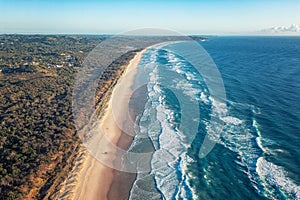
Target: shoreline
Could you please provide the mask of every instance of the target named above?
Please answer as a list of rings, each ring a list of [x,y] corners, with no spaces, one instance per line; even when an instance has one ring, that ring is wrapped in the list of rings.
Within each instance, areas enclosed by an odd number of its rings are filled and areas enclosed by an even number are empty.
[[[79,161],[71,172],[60,192],[59,199],[104,199],[128,199],[132,185],[135,179],[136,174],[121,172],[111,168],[103,164],[91,155],[85,147],[83,147],[83,155],[78,159]],[[111,143],[125,150],[129,147],[132,141],[133,137],[128,135],[121,130],[116,123],[114,117],[115,117],[112,108],[112,102],[114,97],[118,99],[118,104],[114,106],[114,110],[118,110],[119,115],[118,118],[125,122],[126,114],[128,107],[127,103],[132,93],[131,86],[133,85],[140,61],[143,54],[149,47],[136,53],[136,54],[126,67],[112,91],[111,95],[106,103],[107,107],[104,112],[104,114],[99,121],[99,125],[103,131],[103,135],[101,136],[96,136],[96,143],[92,145],[103,144],[101,141],[103,136]],[[106,156],[109,162],[115,160],[116,156],[116,150],[112,148],[112,145],[108,145],[104,147],[105,151],[100,157]]]

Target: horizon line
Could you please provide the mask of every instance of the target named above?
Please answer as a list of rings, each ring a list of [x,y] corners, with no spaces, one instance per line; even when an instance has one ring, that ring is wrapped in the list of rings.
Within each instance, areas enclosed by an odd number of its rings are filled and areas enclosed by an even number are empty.
[[[142,35],[144,34],[136,35],[130,35],[124,34],[127,36],[150,36],[154,37],[155,36],[159,37],[163,36],[167,37],[189,36],[203,36],[218,37],[235,36],[239,37],[248,36],[267,37],[300,37],[300,34],[206,34],[190,33],[192,34],[174,35]],[[107,33],[47,33],[37,32],[35,33],[17,32],[15,33],[0,33],[1,37],[3,35],[38,35],[53,36],[57,35],[66,36],[70,35],[70,36],[74,35],[75,36],[114,36],[121,35],[123,34]]]

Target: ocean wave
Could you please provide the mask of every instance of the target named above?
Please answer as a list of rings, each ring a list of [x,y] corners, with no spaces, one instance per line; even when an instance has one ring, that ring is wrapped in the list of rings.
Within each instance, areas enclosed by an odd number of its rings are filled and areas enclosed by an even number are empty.
[[[181,160],[183,155],[187,150],[187,145],[183,142],[184,140],[183,135],[181,134],[172,127],[171,119],[175,118],[174,117],[174,111],[167,109],[165,105],[160,104],[157,108],[157,119],[161,124],[162,130],[159,136],[159,144],[160,148],[154,152],[152,159],[151,164],[153,170],[152,173],[155,174],[155,179],[157,186],[159,190],[163,195],[165,199],[171,199],[179,195],[187,194],[189,187],[184,188],[179,186],[183,184],[183,179],[178,179],[178,173],[185,177],[186,172],[182,171],[185,167]],[[177,167],[180,165],[182,167]]]
[[[256,170],[259,176],[263,182],[263,184],[265,191],[265,196],[269,197],[271,199],[277,199],[283,196],[285,198],[299,200],[300,198],[300,186],[295,183],[291,179],[287,177],[287,173],[284,169],[283,167],[279,166],[267,161],[264,157],[260,157],[257,161],[257,166]],[[279,189],[281,191],[275,191]],[[282,194],[277,194],[280,193]]]
[[[270,199],[288,198],[291,199],[300,199],[300,187],[287,177],[287,174],[284,168],[267,161],[261,156],[265,155],[272,154],[271,150],[264,146],[265,143],[272,143],[272,141],[264,138],[259,128],[259,125],[255,118],[251,118],[252,122],[250,127],[245,120],[251,120],[249,119],[242,120],[233,116],[228,115],[225,117],[220,118],[225,124],[220,138],[217,138],[216,141],[237,154],[237,160],[234,161],[248,177],[253,187],[257,190],[258,194],[263,195]],[[239,104],[239,109],[246,109],[250,107],[253,108],[251,105]],[[225,110],[218,108],[218,112],[222,114]],[[255,114],[257,110],[250,109]],[[235,105],[231,101],[230,106]],[[208,129],[209,125],[207,125]]]
[[[167,59],[168,67],[166,70],[170,70],[180,78],[174,78],[172,82],[168,87],[176,89],[191,99],[191,101],[203,103],[211,112],[209,114],[210,118],[201,119],[205,126],[206,134],[214,141],[222,145],[233,152],[237,155],[235,162],[238,167],[249,179],[253,187],[259,195],[263,195],[271,199],[276,199],[279,192],[295,199],[299,199],[299,187],[292,180],[287,177],[283,168],[267,161],[262,157],[272,153],[266,146],[272,142],[264,138],[255,117],[262,112],[259,108],[249,104],[233,102],[233,101],[218,100],[210,95],[201,76],[195,72],[191,66],[175,55],[171,52],[160,52],[156,49],[151,51],[151,64],[147,64],[147,69],[149,72],[149,81],[147,85],[148,93],[148,99],[139,123],[140,135],[134,139],[133,146],[138,143],[142,143],[141,137],[150,137],[155,150],[153,153],[151,161],[151,171],[148,175],[154,179],[154,186],[164,199],[197,199],[196,186],[191,185],[190,180],[194,178],[188,167],[189,164],[195,161],[187,155],[187,150],[190,146],[190,141],[186,142],[186,134],[179,131],[176,121],[179,117],[176,110],[168,107],[167,100],[163,87],[160,83],[160,70],[158,61],[158,57],[162,56]],[[142,185],[147,176],[143,175],[138,175],[132,190],[140,194],[143,189]],[[203,169],[203,177],[208,184],[212,181],[208,179],[207,171]],[[157,195],[155,192],[153,194],[145,189],[144,197],[148,195]],[[280,191],[270,192],[272,187],[280,188]],[[196,120],[191,118],[191,121]]]
[[[177,128],[176,120],[177,120],[179,116],[175,110],[168,108],[163,90],[159,81],[159,72],[157,64],[147,65],[149,72],[149,80],[147,85],[148,93],[148,100],[146,103],[144,111],[142,115],[139,119],[139,131],[134,140],[129,150],[134,150],[134,146],[143,144],[142,137],[148,137],[150,138],[155,149],[152,156],[151,163],[151,171],[148,175],[153,177],[155,184],[151,186],[156,188],[165,199],[171,199],[175,196],[192,193],[188,188],[187,183],[181,183],[180,179],[178,179],[178,173],[180,173],[180,169],[184,170],[186,163],[180,160],[188,146],[184,143],[185,137]],[[145,185],[145,175],[139,173],[131,191],[130,199],[136,199],[138,193],[145,199],[152,199],[152,193],[143,189],[142,185]],[[178,185],[185,185],[184,188],[179,189]],[[170,59],[174,59],[174,63],[177,59],[171,56]]]

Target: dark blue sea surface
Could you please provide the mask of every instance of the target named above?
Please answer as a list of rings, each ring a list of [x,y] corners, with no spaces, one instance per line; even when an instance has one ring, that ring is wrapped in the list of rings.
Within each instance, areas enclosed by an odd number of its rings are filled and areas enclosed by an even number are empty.
[[[172,49],[184,47],[184,42],[152,47],[143,54],[136,80],[136,86],[142,80],[146,82],[148,98],[143,111],[137,119],[137,134],[129,151],[136,151],[138,146],[150,146],[154,149],[151,161],[151,172],[138,174],[130,195],[130,199],[300,199],[300,37],[211,37],[206,41],[200,43],[214,61],[220,73],[226,94],[226,99],[217,99],[210,90],[202,74],[190,63],[181,56],[176,54]],[[202,159],[199,155],[199,151],[204,140],[207,136],[216,144],[210,153]],[[197,57],[192,48],[186,52],[193,56]]]

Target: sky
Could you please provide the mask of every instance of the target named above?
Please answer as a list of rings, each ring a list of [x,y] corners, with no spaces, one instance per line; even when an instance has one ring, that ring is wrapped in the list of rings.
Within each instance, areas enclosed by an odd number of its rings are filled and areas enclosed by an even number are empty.
[[[146,1],[140,0],[97,0],[32,0],[0,0],[0,33],[29,33],[92,34],[115,34],[133,29],[146,28],[156,28],[167,29],[186,34],[214,34],[219,35],[242,34],[250,34],[263,29],[278,26],[284,26],[288,27],[292,24],[300,25],[300,0],[187,0],[183,1],[175,0],[150,0]]]

